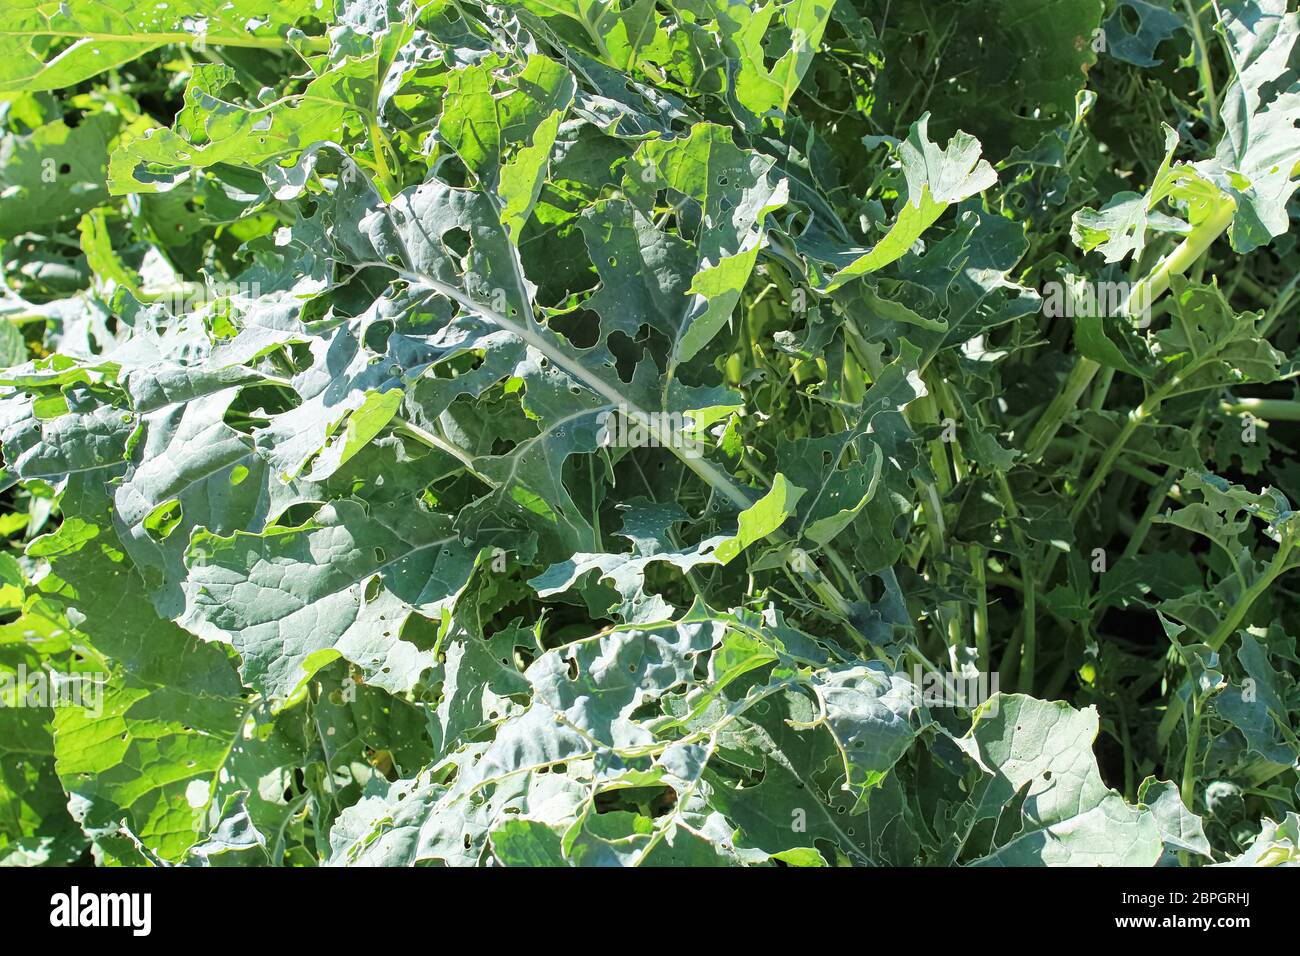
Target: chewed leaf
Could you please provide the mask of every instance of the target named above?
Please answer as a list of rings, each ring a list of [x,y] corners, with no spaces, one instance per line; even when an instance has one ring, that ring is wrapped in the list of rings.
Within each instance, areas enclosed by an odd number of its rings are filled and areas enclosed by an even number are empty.
[[[308,18],[322,19],[330,14],[308,0],[290,0],[277,10],[277,20],[258,19],[263,12],[254,3],[199,0],[167,5],[139,0],[62,0],[58,2],[30,1],[8,6],[0,16],[0,92],[52,90],[70,86],[135,59],[163,44],[175,43],[224,45],[270,49],[287,46],[284,29]],[[73,39],[67,46],[57,41]]]
[[[314,656],[321,650],[335,650],[362,670],[371,684],[395,691],[410,689],[435,662],[432,655],[402,638],[404,627],[415,613],[436,621],[467,583],[477,555],[461,544],[446,520],[417,511],[398,514],[388,508],[369,516],[359,501],[343,499],[322,509],[310,523],[299,528],[272,528],[260,536],[239,532],[225,539],[202,531],[190,541],[183,622],[204,638],[231,643],[242,656],[244,680],[271,696],[286,697],[327,660]]]
[[[904,255],[950,205],[989,188],[997,181],[997,174],[987,161],[980,157],[980,143],[975,138],[960,132],[953,136],[944,150],[929,140],[928,125],[929,115],[925,114],[912,126],[909,136],[898,148],[907,185],[907,197],[888,233],[867,253],[855,259],[838,271],[826,286],[826,291],[833,291],[853,279],[879,270]]]
[[[982,707],[969,734],[957,742],[989,775],[972,797],[970,810],[975,820],[997,814],[1015,799],[1019,804],[1020,827],[1011,829],[1011,839],[996,845],[974,862],[978,865],[1154,865],[1161,849],[1161,832],[1153,813],[1133,808],[1103,783],[1091,747],[1099,726],[1095,711],[1073,711],[1069,706],[1015,695],[994,697]]]
[[[847,774],[845,787],[857,794],[859,807],[867,803],[870,789],[879,785],[889,771],[909,748],[925,722],[918,688],[907,677],[889,673],[887,668],[874,664],[834,669],[813,683],[813,688],[823,707],[827,724],[843,756]]]
[[[1289,235],[1300,162],[1300,18],[1287,0],[1182,4],[1140,0],[515,0],[6,0],[0,12],[0,866],[826,867],[1294,864],[1300,852],[1300,697],[1297,337],[1300,246]]]

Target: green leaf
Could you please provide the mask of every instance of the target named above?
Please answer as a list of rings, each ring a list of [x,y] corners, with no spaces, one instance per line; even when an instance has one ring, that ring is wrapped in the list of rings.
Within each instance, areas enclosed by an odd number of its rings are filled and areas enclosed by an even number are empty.
[[[14,0],[0,12],[0,810],[0,864],[132,866],[657,866],[1246,865],[1294,862],[1300,793],[1296,569],[1300,569],[1296,300],[1300,245],[1288,233],[1299,158],[1295,15],[1282,0],[1183,5],[1141,0],[754,0],[521,0],[152,4],[128,0]],[[22,677],[68,692],[88,677],[102,694],[74,700],[20,689]]]
[[[312,16],[320,17],[322,12],[305,0],[295,0],[277,9],[275,20],[258,19],[259,10],[249,4],[196,0],[183,10],[157,7],[154,3],[132,0],[51,2],[47,0],[25,0],[7,7],[0,19],[0,91],[51,90],[72,85],[133,60],[163,44],[179,43],[195,45],[204,43],[276,50],[287,46],[279,27]]]
[[[855,278],[877,271],[903,256],[950,205],[989,188],[997,181],[996,171],[980,156],[980,141],[964,133],[954,135],[944,150],[929,140],[928,128],[929,114],[925,114],[912,127],[908,137],[898,148],[907,185],[907,198],[888,233],[867,253],[854,259],[836,273],[825,287],[826,291],[833,291]]]
[[[1108,865],[1151,866],[1161,851],[1161,832],[1152,812],[1133,808],[1103,784],[1091,746],[1099,728],[1095,711],[1075,711],[1064,703],[1040,701],[1018,695],[994,697],[978,711],[970,733],[956,743],[989,775],[980,785],[973,800],[974,819],[997,818],[1007,804],[1020,822],[1008,830],[1012,836],[976,860],[977,865]]]
[[[475,560],[442,517],[388,507],[368,515],[361,501],[342,499],[321,509],[309,523],[295,528],[275,527],[260,535],[237,532],[227,538],[201,530],[192,537],[186,555],[185,614],[182,622],[204,638],[231,643],[241,655],[244,680],[273,698],[286,698],[321,666],[341,655],[359,667],[373,685],[396,691],[410,689],[434,663],[432,655],[402,638],[403,628],[414,613],[437,620],[468,581]]]
[[[1144,0],[1119,0],[1112,14],[1104,23],[1106,53],[1134,65],[1148,68],[1160,65],[1162,60],[1156,59],[1155,54],[1158,47],[1180,30],[1188,30],[1181,16],[1157,4],[1149,3]],[[1137,19],[1137,29],[1131,32],[1126,28],[1123,9],[1129,9]]]
[[[645,215],[650,215],[654,192],[663,189],[696,207],[703,227],[693,254],[693,278],[678,309],[670,361],[687,362],[716,335],[729,318],[754,267],[763,238],[761,227],[767,215],[785,203],[787,188],[783,181],[773,182],[770,173],[772,161],[733,146],[731,129],[709,124],[697,124],[685,138],[651,140],[639,147],[629,163],[623,186]]]
[[[121,120],[108,112],[94,112],[72,127],[64,118],[42,124],[25,135],[6,133],[0,136],[0,238],[8,238],[26,231],[49,229],[89,211],[108,197],[104,181],[110,144],[118,132]],[[4,41],[0,34],[0,51]]]
[[[71,798],[78,821],[87,832],[109,835],[124,826],[163,860],[178,861],[196,840],[214,795],[216,776],[228,757],[242,726],[245,708],[239,699],[202,697],[174,688],[148,684],[118,671],[107,680],[101,707],[61,709],[54,718],[56,770]]]
[[[1203,830],[1202,821],[1185,807],[1174,784],[1167,781],[1159,781],[1149,776],[1139,787],[1137,800],[1151,808],[1162,839],[1168,849],[1196,853],[1207,857],[1211,856],[1211,848]]]
[[[1300,116],[1300,81],[1296,80],[1290,66],[1300,31],[1300,18],[1281,0],[1248,0],[1226,11],[1220,27],[1234,78],[1223,94],[1222,117],[1224,132],[1213,158],[1197,164],[1198,170],[1235,198],[1239,211],[1229,232],[1234,250],[1248,252],[1287,231],[1286,204],[1297,187],[1291,176],[1300,158],[1300,135],[1295,126]]]
[[[824,677],[814,680],[813,688],[822,706],[828,726],[843,756],[847,775],[845,788],[857,793],[859,808],[868,801],[870,788],[878,785],[911,744],[923,723],[919,691],[906,677],[889,673],[888,668],[874,662],[866,665],[831,670]]]
[[[1100,210],[1084,209],[1074,215],[1070,238],[1084,251],[1098,250],[1103,253],[1106,262],[1119,262],[1131,255],[1139,255],[1146,246],[1148,231],[1186,235],[1209,214],[1208,210],[1223,201],[1221,191],[1186,164],[1172,164],[1173,156],[1178,144],[1178,135],[1173,128],[1164,125],[1165,157],[1145,195],[1127,191],[1115,194]],[[1190,209],[1189,222],[1158,212],[1157,207],[1166,199],[1187,203]]]

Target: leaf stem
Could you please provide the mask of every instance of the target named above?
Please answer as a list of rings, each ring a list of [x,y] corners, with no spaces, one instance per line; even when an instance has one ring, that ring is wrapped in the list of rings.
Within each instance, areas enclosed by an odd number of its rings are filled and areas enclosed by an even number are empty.
[[[441,451],[459,461],[467,472],[491,488],[497,488],[499,483],[475,469],[472,457],[457,446],[399,416],[395,416],[392,420],[395,430],[411,437],[433,449]]]
[[[1188,730],[1187,746],[1185,754],[1180,791],[1182,801],[1189,811],[1194,809],[1195,767],[1203,716],[1202,703],[1198,694],[1193,701],[1193,711]]]
[[[657,435],[660,430],[650,415],[633,403],[628,397],[545,338],[528,319],[516,321],[475,300],[457,288],[433,277],[385,261],[365,261],[356,265],[388,269],[410,282],[434,290],[518,338],[541,353],[576,381],[581,382],[613,404],[621,407],[628,418]],[[679,447],[679,443],[669,440],[663,442],[688,468],[740,510],[747,510],[753,503],[749,495],[712,463]],[[851,606],[820,568],[805,575],[805,579],[832,612],[846,621],[851,616]],[[774,542],[783,543],[791,539],[780,528],[768,536]]]
[[[1130,413],[1120,431],[1107,447],[1099,461],[1091,473],[1083,489],[1077,496],[1069,514],[1069,521],[1076,523],[1091,499],[1108,475],[1116,460],[1132,436],[1150,414],[1145,403]]]
[[[1016,669],[1018,689],[1026,693],[1032,693],[1033,673],[1036,662],[1036,614],[1037,584],[1030,551],[1023,534],[1017,523],[1020,513],[1005,474],[997,471],[994,482],[997,496],[1008,518],[1008,523],[1018,554],[1021,579],[1024,584],[1022,614],[1018,630],[1021,636],[1020,661]],[[1005,663],[1015,659],[1011,657],[1015,642],[1014,636],[1003,659]]]
[[[1294,544],[1290,537],[1284,537],[1275,556],[1265,571],[1242,595],[1234,604],[1228,614],[1206,641],[1207,646],[1217,651],[1237,629],[1255,602],[1288,567],[1288,560]]]
[[[1193,36],[1198,53],[1197,63],[1207,120],[1211,133],[1218,129],[1219,123],[1218,99],[1209,58],[1209,48],[1200,21],[1199,15],[1189,0],[1183,0],[1183,5],[1192,28]]]
[[[373,156],[376,166],[376,170],[386,193],[385,200],[390,202],[400,191],[387,159],[387,151],[390,147],[387,138],[380,127],[377,119],[372,113],[367,120],[367,124],[370,135]]]
[[[1300,420],[1300,401],[1262,398],[1241,398],[1234,402],[1224,402],[1220,404],[1221,411],[1229,415],[1250,415],[1257,419],[1294,422]]]
[[[82,31],[41,29],[33,30],[10,30],[0,29],[0,37],[11,37],[86,40],[103,43],[128,43],[133,45],[168,44],[194,45],[202,41],[205,45],[270,50],[291,49],[295,46],[286,38],[276,37],[256,37],[233,33],[215,36],[198,34],[188,31],[170,31],[123,34],[101,33],[87,33]],[[326,52],[329,48],[329,37],[314,37],[306,36],[297,41],[298,45],[310,52]]]
[[[1188,270],[1231,224],[1236,210],[1235,200],[1223,195],[1209,213],[1176,248],[1160,261],[1152,271],[1132,288],[1122,309],[1123,313],[1131,317],[1149,310],[1157,299],[1168,290],[1172,277]],[[1100,368],[1100,364],[1084,356],[1080,356],[1066,381],[1064,388],[1049,405],[1032,430],[1026,444],[1026,460],[1037,462]]]
[[[973,610],[972,628],[978,661],[978,668],[983,672],[988,672],[991,656],[988,626],[988,598],[986,580],[985,556],[982,547],[977,544],[968,545],[968,554],[975,583],[976,600]]]

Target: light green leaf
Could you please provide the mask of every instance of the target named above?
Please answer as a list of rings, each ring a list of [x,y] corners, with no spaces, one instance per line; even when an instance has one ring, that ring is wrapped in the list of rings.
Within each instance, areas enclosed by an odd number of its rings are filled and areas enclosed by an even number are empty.
[[[975,138],[960,132],[954,135],[944,150],[929,140],[928,129],[929,113],[912,125],[908,138],[898,148],[909,193],[888,233],[867,253],[854,259],[838,271],[826,285],[824,291],[833,291],[855,278],[877,271],[903,256],[950,205],[989,188],[997,182],[997,175],[988,162],[980,158],[980,144]]]

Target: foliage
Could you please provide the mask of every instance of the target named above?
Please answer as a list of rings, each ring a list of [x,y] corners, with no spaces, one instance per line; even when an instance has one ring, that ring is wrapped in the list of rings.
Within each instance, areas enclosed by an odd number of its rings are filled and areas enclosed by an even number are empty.
[[[195,865],[1256,865],[1300,862],[1300,740],[1297,431],[1294,194],[1300,169],[1300,19],[1280,0],[1209,5],[1137,0],[746,0],[347,0],[277,3],[18,0],[0,10],[0,478],[0,860],[6,864]]]

